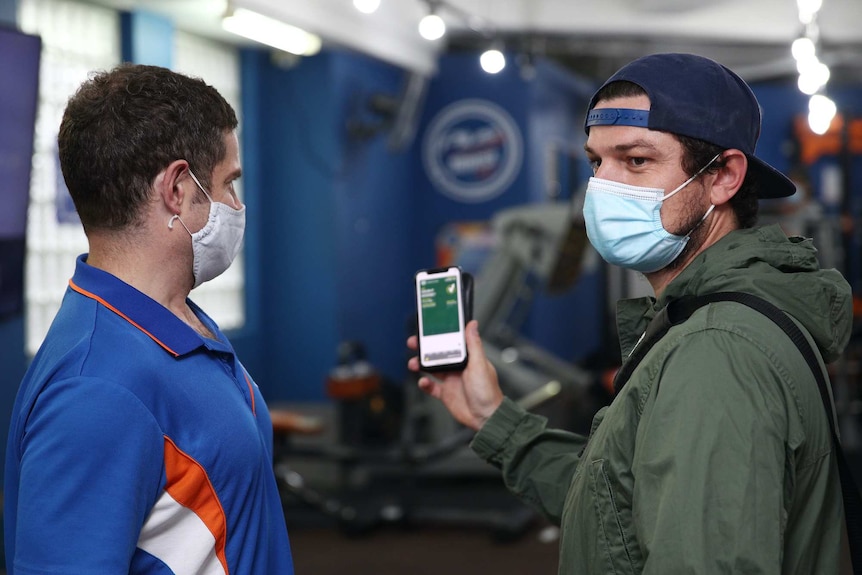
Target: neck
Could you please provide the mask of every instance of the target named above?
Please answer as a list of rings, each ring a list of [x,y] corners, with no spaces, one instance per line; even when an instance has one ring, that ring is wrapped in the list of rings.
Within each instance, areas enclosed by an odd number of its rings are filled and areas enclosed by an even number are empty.
[[[733,230],[738,229],[735,216],[729,205],[715,207],[714,211],[691,236],[688,244],[676,261],[662,269],[649,274],[644,274],[654,290],[656,298],[661,298],[667,286],[691,264],[697,256],[717,242]]]
[[[647,279],[652,287],[656,298],[660,299],[665,289],[673,279],[675,279],[690,262],[688,260],[684,265],[673,269],[664,268],[664,269],[646,275]],[[692,260],[695,256],[693,254],[691,258]]]
[[[88,264],[110,273],[167,308],[188,324],[187,315],[194,315],[189,308],[186,301],[192,286],[191,279],[191,262],[180,256],[171,255],[170,251],[160,244],[153,242],[153,237],[145,233],[137,234],[126,234],[114,232],[88,232],[89,247]]]

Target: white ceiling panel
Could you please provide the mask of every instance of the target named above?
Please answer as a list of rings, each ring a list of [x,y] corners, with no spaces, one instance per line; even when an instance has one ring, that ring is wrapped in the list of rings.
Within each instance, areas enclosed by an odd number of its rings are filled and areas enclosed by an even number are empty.
[[[428,42],[417,36],[417,22],[429,10],[427,0],[381,0],[379,11],[368,16],[357,11],[350,0],[236,0],[231,3],[267,14],[321,35],[325,44],[350,48],[427,75],[434,72],[438,53],[444,50],[478,48],[492,36],[503,38],[509,50],[538,52],[570,62],[585,58],[606,59],[613,64],[646,52],[673,50],[697,52],[764,76],[792,73],[789,44],[802,32],[796,0],[434,0],[450,31],[444,41]],[[862,77],[862,0],[824,0],[817,19],[821,43],[820,57]],[[221,31],[220,18],[228,6],[224,0],[89,0],[123,9],[141,8],[170,16],[180,29],[233,42],[244,42]]]

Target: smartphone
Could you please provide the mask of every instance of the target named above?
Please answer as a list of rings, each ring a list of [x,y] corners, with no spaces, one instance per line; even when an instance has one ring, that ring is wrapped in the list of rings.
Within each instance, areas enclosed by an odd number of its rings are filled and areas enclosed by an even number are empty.
[[[421,270],[415,274],[415,283],[418,318],[419,361],[421,370],[432,371],[455,371],[464,369],[467,362],[467,352],[465,338],[466,313],[465,296],[465,275],[458,266]]]

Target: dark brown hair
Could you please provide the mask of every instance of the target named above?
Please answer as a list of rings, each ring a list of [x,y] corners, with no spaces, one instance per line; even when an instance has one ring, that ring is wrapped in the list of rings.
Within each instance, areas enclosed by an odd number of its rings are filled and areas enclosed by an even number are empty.
[[[226,155],[223,137],[238,125],[235,111],[216,90],[201,80],[182,75],[161,67],[123,64],[109,71],[97,73],[85,82],[69,100],[62,119],[58,139],[60,163],[65,181],[85,229],[120,230],[138,223],[142,208],[148,199],[155,177],[173,161],[185,158],[206,188],[213,169]]]

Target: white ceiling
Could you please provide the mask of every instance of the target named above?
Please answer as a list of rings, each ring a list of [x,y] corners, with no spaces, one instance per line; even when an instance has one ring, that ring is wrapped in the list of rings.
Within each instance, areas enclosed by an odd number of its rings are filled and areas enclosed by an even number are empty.
[[[509,50],[542,53],[576,64],[592,60],[594,71],[608,74],[621,63],[642,53],[670,50],[696,52],[722,61],[750,80],[795,74],[795,66],[789,52],[790,43],[801,33],[796,0],[437,0],[440,14],[449,25],[447,40],[431,43],[417,36],[417,22],[427,11],[426,0],[382,0],[379,10],[371,15],[360,14],[349,0],[232,0],[234,6],[252,9],[320,34],[326,44],[354,49],[407,68],[431,75],[435,69],[438,52],[448,49],[469,49],[487,42],[492,35],[504,38]],[[819,55],[835,72],[862,79],[862,0],[824,0],[817,19],[821,43]],[[179,29],[234,42],[240,41],[220,29],[220,18],[226,8],[226,0],[91,0],[123,9],[141,8],[168,15]]]

